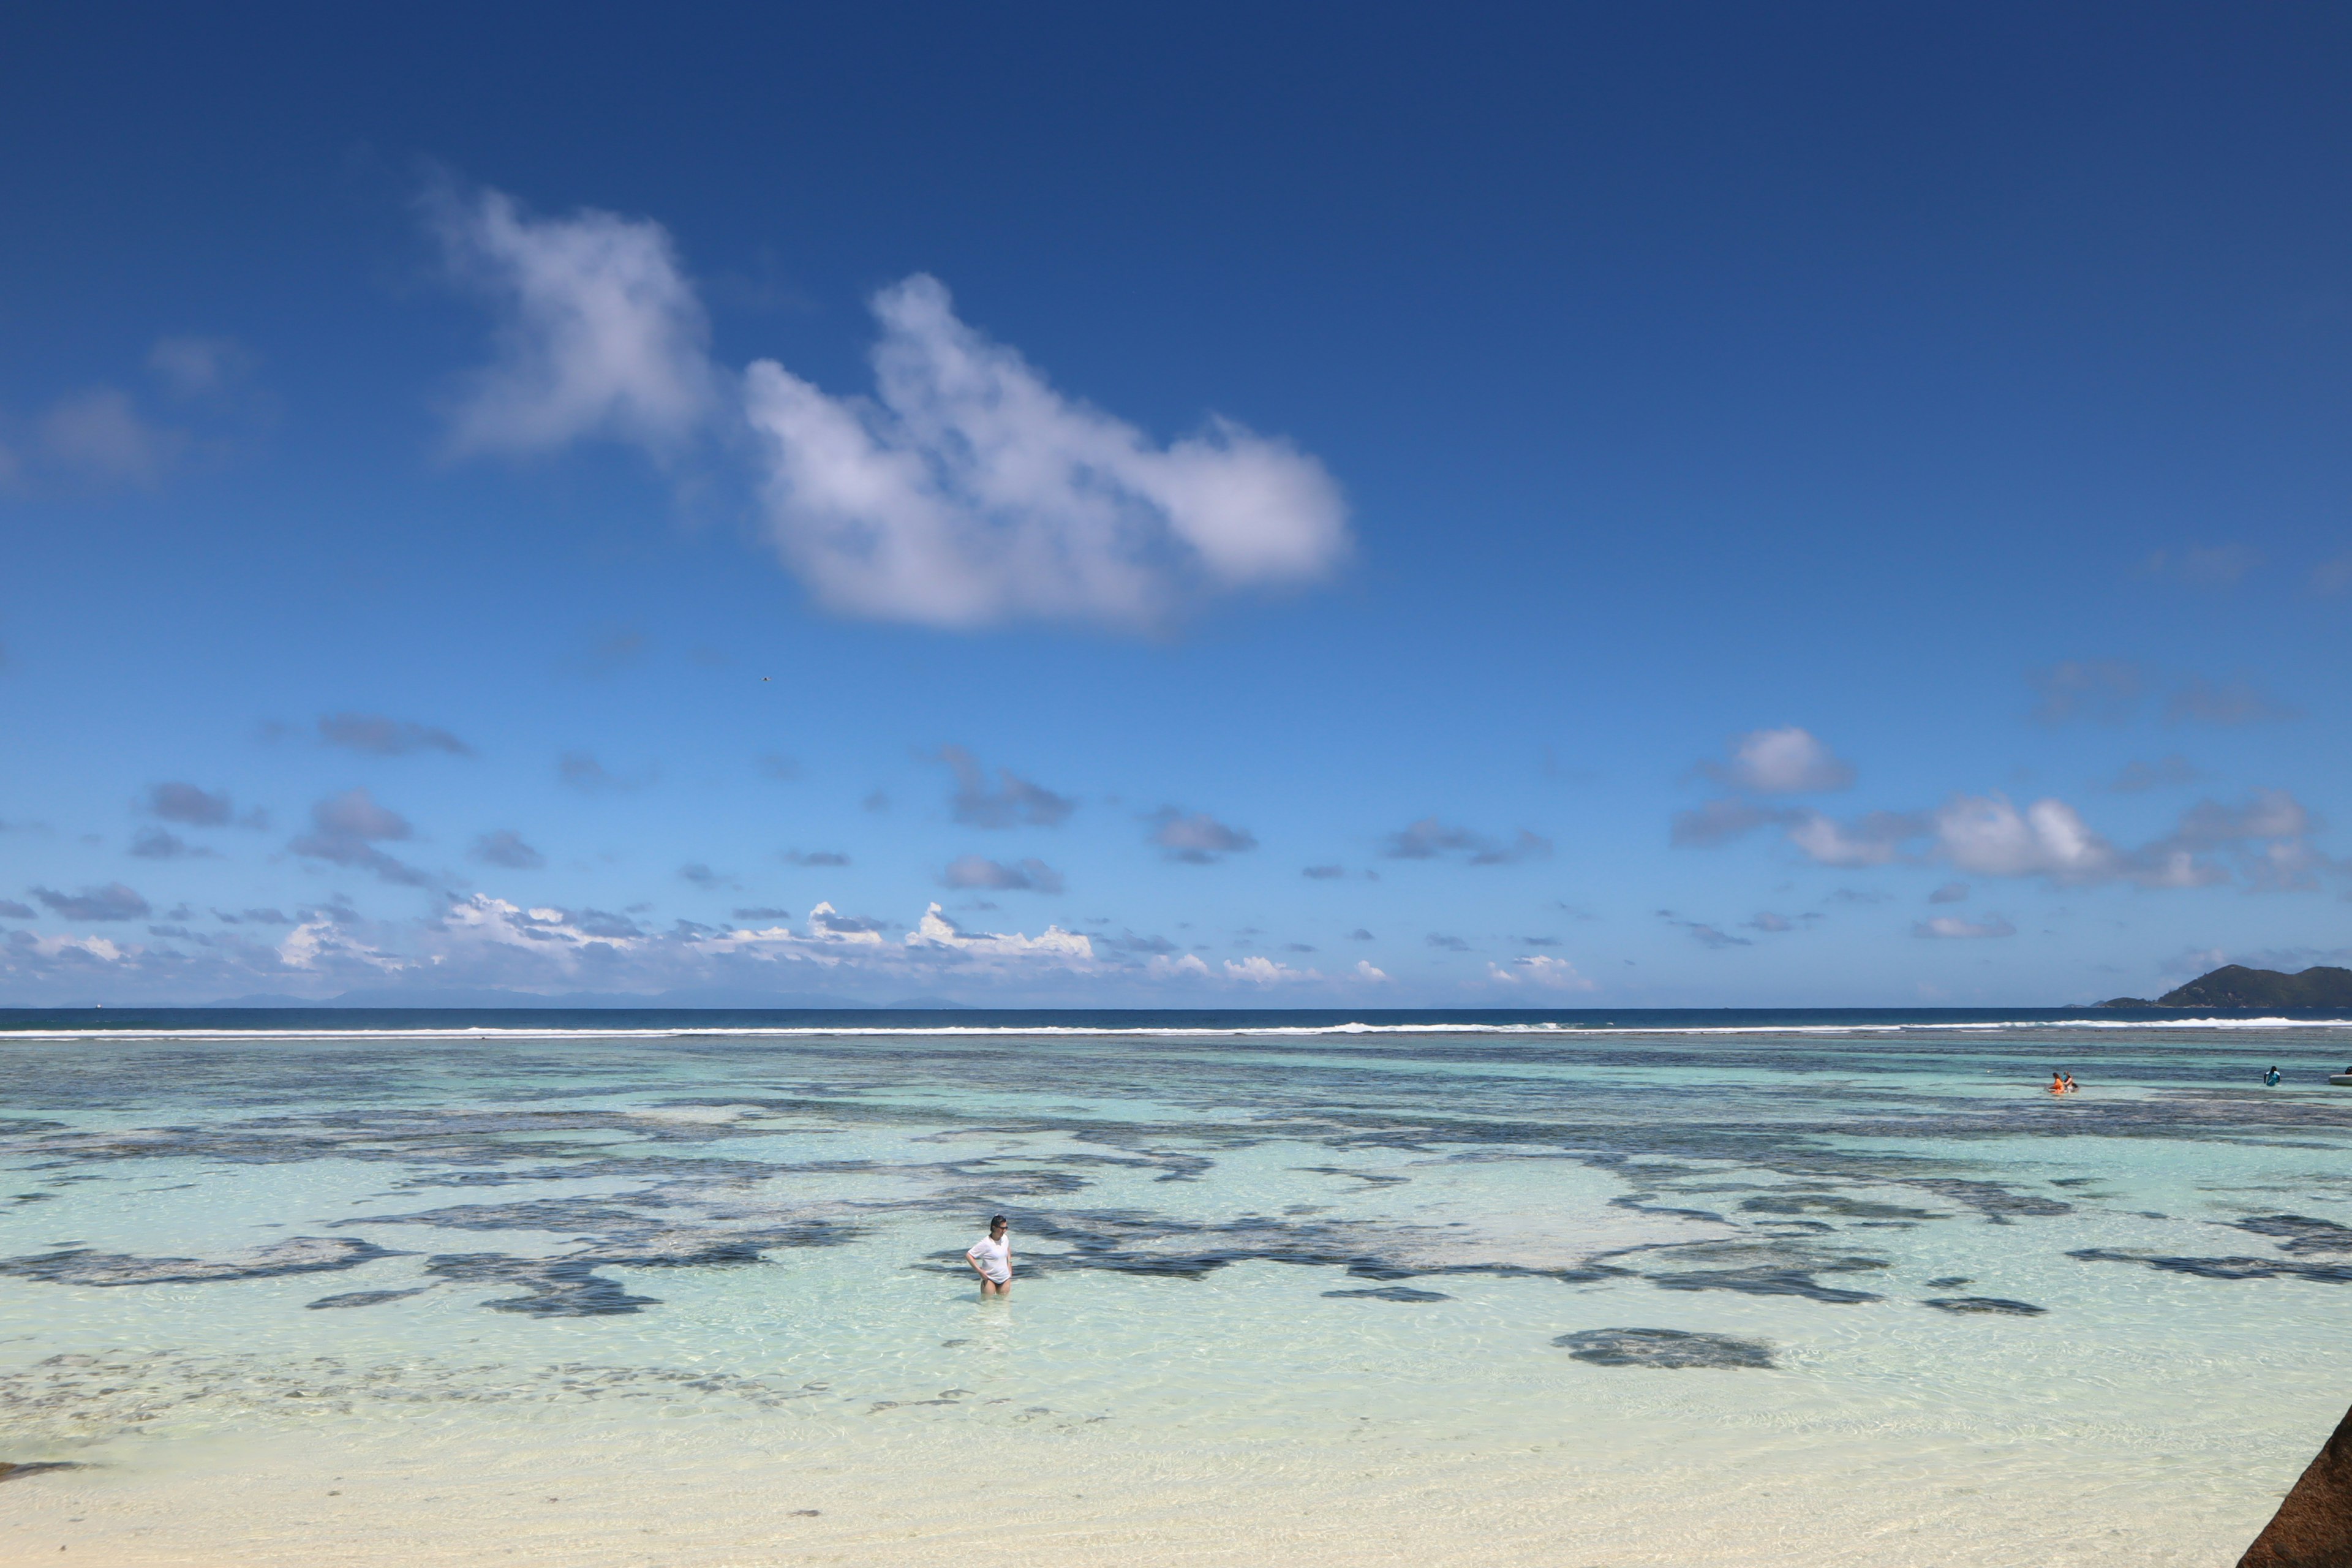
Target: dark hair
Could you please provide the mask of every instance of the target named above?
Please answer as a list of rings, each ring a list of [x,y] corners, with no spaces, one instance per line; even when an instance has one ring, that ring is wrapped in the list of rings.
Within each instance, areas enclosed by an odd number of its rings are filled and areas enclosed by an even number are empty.
[[[991,1216],[989,1223],[989,1226],[992,1230],[1000,1226],[1009,1226],[1009,1221],[1005,1215],[1001,1214]]]

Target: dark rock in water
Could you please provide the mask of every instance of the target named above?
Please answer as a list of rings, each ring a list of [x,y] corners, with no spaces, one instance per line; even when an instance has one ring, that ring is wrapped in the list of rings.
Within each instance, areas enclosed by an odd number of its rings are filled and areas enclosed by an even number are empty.
[[[1401,1286],[1331,1290],[1320,1293],[1327,1298],[1344,1299],[1348,1298],[1370,1299],[1404,1302],[1428,1302],[1454,1300],[1451,1296],[1439,1292]]]
[[[75,1462],[13,1462],[0,1461],[0,1483],[40,1473],[80,1469],[88,1467]]]
[[[1953,1289],[1974,1282],[1972,1277],[1949,1276],[1933,1279],[1927,1281],[1927,1287],[1937,1289]]]
[[[1573,1332],[1556,1337],[1551,1343],[1570,1350],[1574,1359],[1601,1365],[1676,1369],[1706,1368],[1714,1369],[1769,1368],[1775,1365],[1768,1343],[1720,1335],[1652,1328],[1610,1328]]]
[[[1928,1299],[1923,1304],[1948,1312],[1962,1314],[1994,1314],[2025,1316],[2043,1315],[2048,1309],[2034,1304],[2006,1299],[1973,1296]]]
[[[2285,1498],[2273,1517],[2240,1560],[2238,1568],[2338,1568],[2352,1562],[2352,1413],[2347,1413]]]
[[[403,1289],[347,1292],[322,1298],[306,1304],[306,1310],[320,1310],[365,1307],[403,1299],[422,1293],[425,1287]]]

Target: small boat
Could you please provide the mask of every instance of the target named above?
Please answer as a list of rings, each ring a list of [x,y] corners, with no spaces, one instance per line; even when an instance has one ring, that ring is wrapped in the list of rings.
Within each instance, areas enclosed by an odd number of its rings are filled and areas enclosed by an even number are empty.
[[[2328,1080],[2331,1085],[2341,1087],[2352,1087],[2352,1071],[2330,1075]]]

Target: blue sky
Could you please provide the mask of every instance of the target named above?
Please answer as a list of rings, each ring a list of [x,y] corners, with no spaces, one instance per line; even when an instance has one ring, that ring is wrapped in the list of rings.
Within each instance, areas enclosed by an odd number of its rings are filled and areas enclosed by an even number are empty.
[[[416,6],[390,26],[259,5],[208,16],[93,5],[0,21],[0,1003],[44,1004],[485,989],[1160,1005],[2039,1005],[2157,991],[2216,962],[2342,962],[2352,869],[2341,682],[2352,590],[2351,19],[2319,8],[1612,9],[1205,8],[1167,17],[913,6],[843,15]]]

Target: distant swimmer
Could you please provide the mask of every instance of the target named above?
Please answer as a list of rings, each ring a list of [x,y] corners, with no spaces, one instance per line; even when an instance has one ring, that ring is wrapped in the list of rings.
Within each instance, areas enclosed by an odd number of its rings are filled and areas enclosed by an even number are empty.
[[[2279,1068],[2273,1065],[2264,1073],[2263,1080],[2266,1087],[2276,1087],[2282,1079],[2282,1075]]]
[[[982,1279],[981,1293],[982,1298],[1009,1295],[1013,1266],[1009,1244],[1009,1223],[1005,1215],[998,1215],[990,1218],[988,1235],[970,1247],[964,1256]]]
[[[2063,1091],[2069,1093],[2077,1091],[2078,1087],[2071,1073],[2067,1073],[2063,1076]]]
[[[2053,1079],[2047,1091],[2054,1096],[2066,1093],[2066,1083],[2063,1074],[2053,1069]]]

